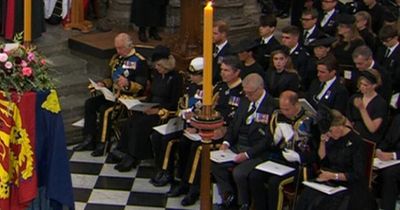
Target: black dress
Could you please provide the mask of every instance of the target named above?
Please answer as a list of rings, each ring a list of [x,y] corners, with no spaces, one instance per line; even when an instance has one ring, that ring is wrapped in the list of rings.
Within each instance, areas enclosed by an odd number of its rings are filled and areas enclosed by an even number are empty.
[[[333,185],[338,185],[345,186],[348,190],[336,193],[332,195],[328,195],[308,187],[306,187],[302,193],[296,206],[296,210],[340,210],[355,209],[359,210],[370,209],[372,200],[368,192],[368,186],[365,174],[366,168],[366,161],[365,144],[359,135],[352,131],[337,140],[330,139],[326,144],[326,156],[321,161],[321,168],[337,173],[344,173],[348,181],[328,181]]]
[[[370,132],[364,123],[363,119],[362,119],[360,111],[353,104],[353,102],[356,97],[362,97],[361,94],[355,94],[350,98],[348,106],[346,115],[353,124],[355,130],[359,132],[361,137],[376,142],[374,143],[379,143],[383,137],[384,132],[386,127],[388,110],[388,106],[386,102],[379,94],[374,97],[369,103],[366,108],[369,115],[372,120],[379,118],[383,120],[379,128],[376,132],[372,133]]]
[[[240,78],[243,79],[248,75],[252,73],[256,73],[260,75],[263,79],[265,75],[265,71],[264,71],[262,66],[258,63],[256,62],[248,66],[244,65],[246,64],[241,64],[239,70],[240,68]]]
[[[268,92],[275,98],[279,97],[279,96],[283,91],[287,90],[291,90],[297,92],[299,91],[300,87],[300,83],[299,76],[295,73],[284,71],[278,73],[275,69],[269,69],[266,73],[266,77],[264,78],[265,84],[265,86]]]
[[[151,158],[153,154],[151,143],[149,137],[152,131],[152,127],[160,123],[160,118],[158,114],[151,115],[147,115],[141,112],[136,112],[125,125],[122,131],[121,140],[118,145],[118,149],[136,159],[141,160]],[[168,110],[176,110],[178,102],[182,92],[182,77],[178,72],[173,70],[164,75],[155,73],[152,81],[151,90],[151,94],[149,102],[158,103],[160,108],[164,108]]]

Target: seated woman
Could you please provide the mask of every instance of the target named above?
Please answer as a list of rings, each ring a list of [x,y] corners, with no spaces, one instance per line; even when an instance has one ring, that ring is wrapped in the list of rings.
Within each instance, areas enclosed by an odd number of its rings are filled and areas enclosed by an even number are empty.
[[[399,187],[400,179],[400,164],[399,164],[382,169],[378,171],[378,182],[381,186],[381,208],[385,210],[395,210],[396,205],[396,201],[398,197],[400,191]],[[400,123],[400,116],[398,113],[394,118],[388,131],[384,139],[380,143],[376,152],[376,157],[380,159],[381,161],[398,160],[400,159],[400,129],[399,131]]]
[[[373,33],[371,25],[371,15],[366,11],[360,11],[355,14],[356,23],[355,24],[360,35],[363,39],[364,40],[366,45],[373,51],[374,51],[374,53],[377,48],[377,40],[378,40],[375,34]]]
[[[369,193],[367,180],[365,175],[366,167],[366,161],[365,144],[360,136],[353,131],[350,127],[346,125],[347,120],[338,110],[327,110],[325,114],[321,114],[324,120],[320,120],[319,125],[322,134],[319,146],[318,153],[321,163],[321,169],[316,181],[327,184],[344,186],[348,189],[331,195],[306,187],[300,196],[295,210],[321,210],[356,209],[360,210],[369,209],[374,207],[373,200]]]
[[[152,103],[158,103],[158,106],[144,110],[144,112],[135,112],[133,116],[124,126],[119,144],[116,148],[125,154],[121,162],[117,164],[114,168],[121,172],[128,171],[135,167],[138,160],[140,160],[152,158],[153,154],[151,143],[149,139],[153,127],[159,123],[162,117],[170,111],[176,111],[177,107],[178,101],[181,96],[183,84],[183,80],[181,76],[175,69],[175,58],[170,54],[170,50],[163,46],[157,46],[153,55],[151,56],[155,67],[155,71],[151,80],[151,94],[149,97],[148,101]]]
[[[362,72],[358,82],[358,86],[360,93],[355,94],[350,98],[348,106],[346,115],[352,124],[355,130],[360,133],[361,137],[378,143],[383,137],[383,133],[385,129],[385,125],[387,120],[388,106],[386,101],[376,92],[376,88],[381,84],[380,74],[376,70],[370,69]]]
[[[272,64],[271,68],[267,70],[265,78],[264,77],[265,86],[269,94],[271,94],[274,98],[278,98],[281,93],[286,90],[292,90],[296,92],[300,89],[300,82],[299,77],[297,73],[293,68],[290,56],[286,50],[280,49],[281,50],[276,50],[271,53]]]

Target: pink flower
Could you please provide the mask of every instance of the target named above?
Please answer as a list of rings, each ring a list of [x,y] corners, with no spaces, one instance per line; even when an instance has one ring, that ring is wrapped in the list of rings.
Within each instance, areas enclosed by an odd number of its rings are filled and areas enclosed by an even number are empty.
[[[31,76],[32,72],[32,69],[29,67],[24,67],[22,70],[22,74],[23,76],[27,76],[27,77]]]
[[[4,68],[10,69],[14,66],[13,65],[10,61],[7,61],[4,66],[6,67]]]
[[[8,58],[8,55],[5,53],[0,53],[0,62],[6,62]]]
[[[29,61],[33,61],[35,58],[35,54],[31,52],[29,54],[28,52],[27,58]]]
[[[21,66],[23,67],[27,67],[27,62],[24,60],[21,61]]]
[[[41,64],[44,65],[46,64],[46,60],[45,59],[41,59]]]

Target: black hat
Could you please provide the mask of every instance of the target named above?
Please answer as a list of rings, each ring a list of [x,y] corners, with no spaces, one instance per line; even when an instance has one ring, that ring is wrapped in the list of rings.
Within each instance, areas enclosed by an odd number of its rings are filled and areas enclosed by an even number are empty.
[[[162,59],[168,59],[170,55],[170,49],[166,47],[161,45],[157,45],[154,49],[154,51],[152,55],[152,62],[155,62]]]
[[[254,48],[258,46],[258,43],[251,39],[246,38],[241,40],[240,41],[237,45],[233,46],[232,53],[238,53],[246,51],[250,51],[254,49]]]
[[[361,71],[361,77],[362,77],[366,78],[369,82],[373,84],[377,84],[378,80],[376,76],[372,73],[370,71],[366,70],[367,71]]]
[[[331,46],[337,39],[334,37],[329,36],[327,37],[326,37],[318,39],[315,40],[310,43],[309,46],[314,47],[324,46],[327,47],[331,47]]]
[[[355,17],[353,15],[347,14],[340,14],[336,17],[336,21],[338,24],[342,24],[351,25],[355,23]]]

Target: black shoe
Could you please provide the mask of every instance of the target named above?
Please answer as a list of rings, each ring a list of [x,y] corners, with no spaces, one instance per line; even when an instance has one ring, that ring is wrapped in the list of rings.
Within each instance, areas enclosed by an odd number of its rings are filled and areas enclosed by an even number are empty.
[[[181,204],[183,206],[189,206],[195,204],[196,202],[199,198],[199,192],[188,191],[190,192],[182,199]]]
[[[149,182],[155,186],[154,182],[155,183],[159,182],[159,181],[163,175],[165,173],[167,173],[163,170],[160,170],[156,175],[149,180]]]
[[[165,171],[166,172],[162,173],[161,178],[160,176],[158,180],[154,180],[154,182],[152,184],[157,187],[161,187],[166,185],[172,182],[173,181],[173,177],[171,176],[169,172]]]
[[[144,31],[139,30],[138,35],[139,40],[142,42],[148,42],[148,38],[147,37],[145,29]]]
[[[249,209],[249,204],[246,203],[241,205],[240,206],[239,210],[249,210],[250,208]]]
[[[93,140],[92,142],[92,137],[88,136],[89,137],[86,137],[84,141],[77,145],[78,146],[73,147],[73,151],[82,151],[93,150],[95,145],[94,144]]]
[[[103,156],[105,148],[105,144],[103,143],[99,143],[96,145],[96,149],[91,153],[91,156],[96,157]]]
[[[228,193],[224,196],[223,203],[225,206],[225,207],[229,209],[230,208],[234,207],[236,203],[236,198],[234,194],[232,193]]]
[[[188,185],[186,184],[179,183],[178,185],[172,185],[170,190],[171,191],[167,192],[167,196],[170,197],[177,197],[179,196],[187,193],[189,189]]]
[[[126,155],[122,161],[116,165],[115,164],[114,169],[118,170],[120,172],[125,172],[129,171],[133,168],[136,168],[137,164],[136,160],[128,155]]]
[[[105,161],[105,163],[115,164],[116,163],[120,163],[122,160],[124,156],[122,155],[119,156],[114,153],[115,152],[110,152]]]

